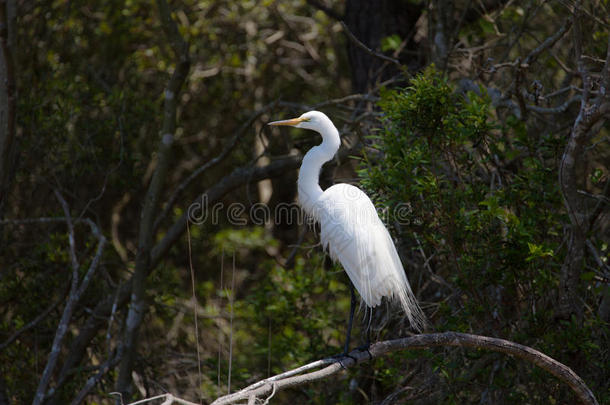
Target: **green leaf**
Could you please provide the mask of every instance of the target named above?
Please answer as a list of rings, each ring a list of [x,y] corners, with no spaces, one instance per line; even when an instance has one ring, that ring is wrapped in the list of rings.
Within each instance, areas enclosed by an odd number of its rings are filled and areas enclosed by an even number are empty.
[[[381,50],[384,52],[397,50],[400,46],[402,42],[401,38],[397,35],[396,34],[386,37],[384,37],[381,41]]]

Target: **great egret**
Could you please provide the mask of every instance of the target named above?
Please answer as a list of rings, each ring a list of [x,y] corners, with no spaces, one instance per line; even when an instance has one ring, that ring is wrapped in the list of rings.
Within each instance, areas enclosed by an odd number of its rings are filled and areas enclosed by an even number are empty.
[[[383,297],[398,300],[412,327],[420,331],[425,325],[425,318],[413,294],[390,234],[380,219],[372,202],[365,193],[355,186],[343,183],[334,185],[323,191],[318,183],[320,171],[324,163],[332,159],[340,147],[339,132],[330,119],[323,113],[316,111],[309,111],[293,119],[272,122],[268,125],[289,126],[317,131],[322,137],[322,143],[309,150],[304,157],[298,176],[298,200],[304,211],[320,224],[321,228],[320,236],[323,247],[327,249],[332,259],[341,263],[353,284],[368,307],[374,308],[381,303]],[[348,350],[355,301],[352,288],[352,301],[345,354]]]

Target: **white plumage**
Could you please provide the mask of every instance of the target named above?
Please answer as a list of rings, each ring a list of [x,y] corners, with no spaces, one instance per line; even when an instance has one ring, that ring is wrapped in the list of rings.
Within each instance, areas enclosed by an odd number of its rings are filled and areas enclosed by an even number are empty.
[[[299,172],[298,182],[299,202],[307,214],[313,217],[321,226],[321,240],[323,247],[327,249],[332,259],[341,263],[354,286],[368,307],[374,307],[380,304],[383,297],[398,300],[410,322],[411,326],[420,331],[424,326],[425,318],[415,299],[390,234],[380,219],[372,202],[365,193],[355,186],[347,184],[336,184],[323,192],[318,183],[319,175],[322,165],[333,158],[340,146],[339,133],[329,118],[323,113],[316,111],[310,111],[295,119],[270,123],[270,125],[287,125],[318,131],[324,140],[321,144],[312,148],[305,156]]]

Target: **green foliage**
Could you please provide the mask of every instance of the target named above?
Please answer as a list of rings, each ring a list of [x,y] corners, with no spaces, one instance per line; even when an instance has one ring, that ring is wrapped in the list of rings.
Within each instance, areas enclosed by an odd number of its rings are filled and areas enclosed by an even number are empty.
[[[273,260],[260,261],[256,269],[263,275],[256,282],[256,287],[248,290],[242,297],[241,291],[231,291],[232,277],[240,278],[239,274],[226,263],[224,269],[225,289],[218,291],[221,308],[217,310],[233,312],[233,330],[222,330],[219,362],[212,362],[205,372],[210,381],[221,379],[221,390],[225,387],[229,361],[227,348],[229,336],[233,335],[232,386],[245,386],[253,378],[263,378],[303,364],[325,355],[339,354],[343,342],[349,305],[349,296],[342,269],[336,268],[331,272],[324,265],[324,254],[309,252],[306,257],[297,254],[294,266],[287,269]],[[317,401],[311,403],[327,403],[336,394],[335,390],[322,387],[311,387],[309,391]],[[354,331],[354,337],[359,336],[360,332],[357,326]],[[253,228],[253,235],[264,228]],[[328,306],[329,301],[336,304]]]
[[[401,38],[397,35],[392,35],[382,39],[381,44],[381,50],[385,52],[388,51],[393,51],[397,50],[400,46],[402,41],[401,42]]]
[[[331,272],[324,268],[323,256],[318,256],[306,261],[303,257],[298,257],[293,268],[288,269],[273,263],[268,264],[267,276],[261,286],[245,300],[253,312],[253,319],[256,324],[269,326],[269,333],[260,334],[258,353],[267,356],[269,349],[273,358],[272,373],[280,372],[285,369],[311,360],[312,353],[327,354],[334,354],[338,352],[344,330],[345,316],[349,308],[347,289],[339,269],[335,272]],[[340,300],[339,306],[326,305],[329,300]]]
[[[237,250],[242,249],[250,250],[263,248],[267,246],[277,246],[277,242],[265,234],[264,228],[260,227],[251,227],[253,228],[235,229],[228,229],[222,230],[215,234],[214,239],[215,249],[212,251],[216,254],[223,252],[231,253]]]
[[[379,105],[383,111],[382,127],[372,139],[373,143],[360,169],[362,184],[378,205],[386,208],[395,230],[412,248],[412,255],[420,259],[419,244],[428,257],[431,268],[448,283],[444,293],[450,299],[441,303],[433,321],[436,329],[466,331],[500,336],[536,346],[548,346],[547,354],[561,358],[576,353],[587,361],[595,362],[601,353],[592,332],[601,325],[590,319],[578,328],[556,327],[547,291],[557,288],[561,263],[562,222],[565,218],[560,194],[556,184],[556,165],[561,139],[553,134],[534,137],[525,130],[522,122],[509,117],[502,123],[493,116],[489,99],[483,90],[459,94],[445,78],[432,67],[413,78],[405,89],[383,91]],[[495,381],[494,389],[505,390],[507,396],[527,402],[537,395],[558,399],[558,392],[543,392],[540,384],[525,391],[518,389],[518,383],[502,385],[501,379],[521,381],[521,367],[514,366]],[[439,369],[449,385],[455,389],[463,375],[464,359],[460,360],[458,369],[452,368],[453,355],[438,361]],[[465,392],[445,399],[443,403],[462,403],[469,395]],[[546,331],[542,342],[530,339],[541,328]],[[400,207],[406,203],[409,208],[406,216]],[[560,346],[550,343],[563,341]]]

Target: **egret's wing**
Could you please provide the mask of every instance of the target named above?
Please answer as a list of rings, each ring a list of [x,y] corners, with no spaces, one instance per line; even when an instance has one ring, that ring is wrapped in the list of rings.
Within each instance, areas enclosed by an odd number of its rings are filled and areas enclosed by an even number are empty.
[[[424,317],[412,292],[393,242],[389,233],[380,219],[373,204],[366,194],[356,187],[346,184],[338,184],[326,190],[319,201],[316,216],[321,225],[321,240],[323,245],[329,252],[332,259],[340,262],[363,299],[368,306],[374,307],[380,304],[382,297],[395,298],[399,300],[412,326],[419,329],[424,324]]]

